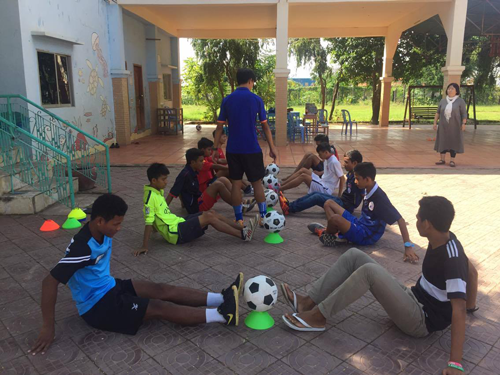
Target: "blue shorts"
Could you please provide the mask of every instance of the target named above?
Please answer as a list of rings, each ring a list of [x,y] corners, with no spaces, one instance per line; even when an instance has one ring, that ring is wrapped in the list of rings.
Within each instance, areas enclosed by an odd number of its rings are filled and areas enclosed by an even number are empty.
[[[342,217],[350,222],[351,226],[349,230],[344,234],[339,235],[340,238],[344,238],[353,243],[359,245],[371,245],[378,241],[379,238],[374,237],[372,233],[365,226],[360,223],[358,218],[345,210],[342,215]]]

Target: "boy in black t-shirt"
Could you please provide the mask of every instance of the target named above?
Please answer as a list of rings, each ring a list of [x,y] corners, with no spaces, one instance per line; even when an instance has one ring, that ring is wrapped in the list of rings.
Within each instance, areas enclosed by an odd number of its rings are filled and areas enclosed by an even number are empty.
[[[324,331],[327,319],[331,318],[370,291],[400,330],[413,337],[423,337],[434,331],[443,330],[451,324],[451,348],[448,366],[441,372],[446,375],[458,375],[464,372],[461,364],[465,330],[466,307],[470,302],[473,307],[476,301],[467,300],[469,290],[474,298],[477,291],[477,273],[465,254],[463,248],[454,234],[449,231],[454,215],[453,205],[445,197],[423,197],[419,203],[420,207],[417,216],[417,227],[419,234],[430,241],[422,266],[422,275],[414,287],[408,288],[391,275],[368,255],[358,249],[352,248],[343,254],[324,276],[313,284],[307,295],[301,295],[291,290],[287,284],[281,284],[285,298],[295,313],[283,315],[283,320],[290,328],[299,331]]]

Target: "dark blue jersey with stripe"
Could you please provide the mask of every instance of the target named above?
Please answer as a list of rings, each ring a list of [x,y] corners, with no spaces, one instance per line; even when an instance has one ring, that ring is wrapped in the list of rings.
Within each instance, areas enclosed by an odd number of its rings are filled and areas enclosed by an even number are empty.
[[[87,224],[74,236],[66,250],[66,254],[50,272],[53,277],[60,282],[68,285],[71,291],[73,299],[76,303],[79,314],[82,315],[92,308],[108,291],[114,287],[116,283],[114,278],[110,274],[110,263],[112,248],[112,239],[104,235],[103,244],[98,243],[93,237]]]

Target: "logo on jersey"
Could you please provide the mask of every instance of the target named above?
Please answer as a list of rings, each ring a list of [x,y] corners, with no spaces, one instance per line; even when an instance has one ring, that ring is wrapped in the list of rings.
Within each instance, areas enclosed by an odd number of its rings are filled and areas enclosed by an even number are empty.
[[[374,202],[372,201],[370,202],[369,203],[368,207],[370,211],[373,211],[374,207]]]
[[[72,238],[70,243],[67,248],[65,252],[65,254],[69,254],[70,253],[70,249],[71,245],[74,243],[74,238]]]
[[[138,304],[135,304],[135,302],[132,306],[131,310],[135,310],[138,311]]]
[[[96,265],[104,256],[104,254],[99,255],[96,259],[95,262]]]
[[[145,212],[147,216],[148,215],[150,214],[150,209],[147,205],[145,208]]]

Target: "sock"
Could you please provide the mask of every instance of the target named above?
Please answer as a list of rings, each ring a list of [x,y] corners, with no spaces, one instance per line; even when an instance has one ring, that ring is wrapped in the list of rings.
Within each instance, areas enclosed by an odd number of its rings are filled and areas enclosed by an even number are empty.
[[[224,301],[223,297],[221,293],[214,293],[208,292],[207,297],[207,302],[206,306],[209,307],[217,307],[221,305]]]
[[[263,218],[266,215],[267,211],[267,206],[265,201],[261,203],[258,203],[259,212],[261,217]]]
[[[240,205],[236,206],[233,206],[234,214],[235,212],[235,217],[237,221],[242,220],[243,220],[242,207],[241,203]]]
[[[224,317],[216,310],[218,309],[206,309],[206,323],[226,323],[226,321]]]

